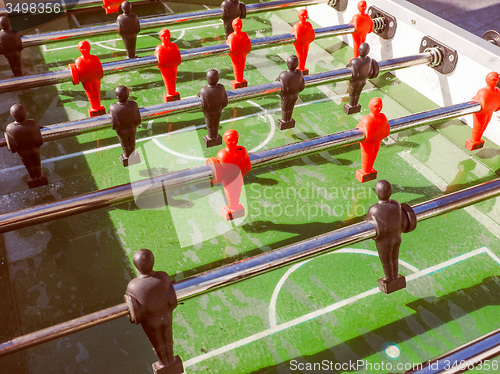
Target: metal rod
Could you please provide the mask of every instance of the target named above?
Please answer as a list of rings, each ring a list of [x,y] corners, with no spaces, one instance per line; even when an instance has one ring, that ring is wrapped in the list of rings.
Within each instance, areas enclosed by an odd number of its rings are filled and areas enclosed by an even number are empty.
[[[477,366],[484,361],[500,355],[500,328],[463,345],[443,355],[419,365],[415,369],[407,371],[403,374],[457,373],[463,372],[462,368],[470,370],[470,368]]]
[[[326,253],[345,246],[375,237],[375,227],[370,221],[363,222],[330,232],[296,243],[199,274],[180,281],[174,285],[178,299],[182,301],[225,286],[260,275],[273,270]],[[78,331],[128,315],[128,306],[124,303],[101,311],[80,317],[70,321],[12,339],[0,345],[0,357]],[[484,200],[500,195],[500,178],[473,187],[416,205],[413,208],[417,214],[417,220],[420,221],[477,203]]]
[[[67,81],[71,81],[71,75],[68,69],[65,70],[29,76],[16,77],[0,81],[0,93],[8,92],[31,88],[39,87]],[[104,74],[113,73],[141,68],[154,66],[158,63],[155,55],[133,59],[123,60],[112,62],[102,64]],[[221,44],[190,49],[181,51],[181,60],[185,61],[223,54],[230,52],[229,47],[226,43]],[[256,49],[294,42],[295,38],[292,33],[251,39],[252,48]],[[354,32],[354,26],[347,24],[315,29],[316,38],[321,38],[346,34]]]
[[[67,30],[56,31],[42,34],[28,35],[22,37],[23,46],[26,47],[36,46],[44,44],[54,43],[63,40],[65,41],[93,36],[117,33],[118,27],[116,23],[106,24]],[[222,17],[222,12],[220,8],[206,10],[142,19],[140,21],[141,30],[144,30],[157,27],[165,27],[194,21],[216,19]],[[316,4],[328,2],[326,0],[280,0],[263,3],[259,3],[246,5],[247,13],[256,13]],[[80,0],[75,6],[82,5]]]
[[[0,233],[6,232],[65,217],[119,204],[134,199],[138,193],[137,191],[141,191],[141,197],[158,193],[175,188],[207,179],[213,175],[207,164],[199,167],[188,169],[134,182],[63,199],[53,202],[6,213],[0,215]],[[364,134],[359,129],[352,129],[333,134],[315,138],[251,154],[250,159],[254,168],[302,156],[331,148],[354,143],[364,140]],[[479,111],[481,108],[480,104],[474,101],[450,106],[415,114],[389,121],[392,133],[427,124]]]
[[[42,135],[44,141],[53,140],[71,136],[75,136],[87,132],[107,128],[111,126],[111,120],[109,114],[105,115],[52,125],[45,126],[41,129]],[[201,100],[197,97],[190,97],[178,101],[159,104],[140,109],[142,120],[146,121],[176,113],[176,114],[201,107]],[[277,81],[244,88],[227,92],[229,102],[235,102],[278,92],[280,91],[281,87]],[[381,72],[392,71],[408,67],[430,63],[432,56],[430,52],[420,54],[407,56],[383,61],[379,63]],[[309,75],[304,77],[306,86],[314,86],[333,82],[337,82],[350,79],[352,75],[350,70],[346,68],[331,71]],[[0,138],[0,147],[6,146],[5,138]]]

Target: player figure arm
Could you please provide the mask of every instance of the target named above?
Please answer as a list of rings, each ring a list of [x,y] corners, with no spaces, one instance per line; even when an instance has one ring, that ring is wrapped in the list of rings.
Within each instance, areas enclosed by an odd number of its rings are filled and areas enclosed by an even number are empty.
[[[223,86],[224,97],[223,101],[222,108],[226,107],[228,104],[228,99],[227,92],[226,92],[224,87]]]
[[[364,117],[363,117],[356,127],[358,129],[363,132],[364,138],[365,138],[364,141],[368,140],[368,131],[367,127],[368,127],[367,119],[365,118],[366,116]],[[368,116],[370,115],[366,115]]]
[[[111,120],[112,125],[112,129],[116,131],[119,128],[120,124],[115,111],[116,108],[115,107],[116,104],[112,104],[109,109],[109,113]]]
[[[33,122],[33,139],[35,146],[40,147],[43,145],[43,140],[42,136],[38,122],[34,121]]]
[[[371,79],[372,79],[376,78],[379,74],[380,70],[378,62],[374,59],[372,59],[371,62],[371,73],[369,77]]]
[[[13,153],[16,153],[18,149],[18,146],[14,139],[8,134],[6,132],[5,137],[8,149]]]
[[[20,36],[18,40],[18,46],[17,44],[18,50],[19,52],[23,50],[24,48],[23,42],[22,41]]]
[[[136,102],[132,102],[134,103],[134,123],[137,128],[141,123],[142,120],[141,115],[139,110],[138,105]]]
[[[137,35],[141,30],[139,19],[136,15],[135,20],[135,28],[134,30]]]

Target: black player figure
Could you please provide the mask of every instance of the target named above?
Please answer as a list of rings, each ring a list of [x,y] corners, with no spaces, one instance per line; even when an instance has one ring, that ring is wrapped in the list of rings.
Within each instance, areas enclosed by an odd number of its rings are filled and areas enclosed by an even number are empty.
[[[23,44],[20,33],[18,31],[12,30],[8,16],[0,16],[0,26],[2,30],[0,32],[0,53],[4,54],[8,61],[12,72],[15,77],[22,76],[21,56],[21,52],[23,49]]]
[[[209,85],[202,87],[198,94],[200,98],[207,128],[208,134],[203,137],[203,140],[206,147],[211,147],[222,144],[222,138],[218,131],[221,117],[223,109],[228,105],[228,98],[225,88],[222,84],[218,83],[219,79],[219,75],[218,71],[214,69],[210,69],[207,73],[206,77]]]
[[[130,321],[136,324],[140,323],[148,338],[158,359],[152,366],[154,374],[180,374],[184,371],[182,362],[179,356],[173,354],[173,341],[172,314],[177,305],[177,297],[171,279],[167,273],[153,270],[154,257],[151,251],[147,249],[140,249],[133,255],[133,262],[140,274],[128,283],[125,297],[129,310]]]
[[[385,277],[379,279],[379,289],[384,293],[388,294],[406,287],[406,278],[398,273],[398,262],[399,250],[401,242],[401,233],[406,233],[414,230],[417,222],[415,213],[411,207],[406,203],[401,204],[394,200],[390,199],[392,192],[392,185],[387,180],[379,180],[376,184],[375,191],[379,199],[379,202],[370,207],[366,220],[372,221],[376,229],[376,234],[375,241],[378,252],[384,271]]]
[[[13,153],[18,153],[29,174],[28,180],[27,180],[29,188],[33,188],[49,184],[47,178],[41,169],[41,165],[40,148],[43,143],[42,137],[39,125],[34,119],[26,119],[26,109],[20,104],[15,104],[10,109],[10,114],[16,121],[8,124],[5,131],[5,136],[8,148]]]
[[[137,35],[140,31],[140,25],[138,17],[135,13],[131,12],[132,6],[128,1],[124,1],[121,6],[123,13],[117,17],[117,23],[119,27],[119,33],[123,40],[127,53],[127,59],[137,58],[136,51],[136,45]]]
[[[232,25],[233,20],[237,18],[244,19],[246,16],[246,7],[244,3],[237,0],[224,0],[220,7],[222,11],[222,18],[224,23],[225,35],[226,39],[230,34],[234,32]]]
[[[115,103],[110,106],[109,113],[111,117],[112,127],[116,132],[119,138],[124,153],[120,157],[122,164],[126,167],[140,162],[140,156],[137,154],[132,154],[135,149],[135,144],[136,128],[141,124],[141,117],[138,106],[136,102],[128,99],[129,95],[129,89],[124,86],[118,86],[115,90],[115,95],[118,99],[118,103]]]
[[[296,55],[290,55],[287,61],[288,70],[281,72],[277,79],[281,84],[281,93],[280,91],[282,114],[282,119],[278,119],[278,128],[281,130],[293,128],[295,125],[295,121],[292,117],[294,107],[298,98],[298,94],[304,89],[305,85],[304,79],[301,70],[297,69],[299,61]]]
[[[353,58],[347,66],[352,72],[352,77],[349,82],[349,104],[345,104],[344,111],[347,114],[359,113],[361,109],[359,102],[358,104],[359,98],[367,79],[372,79],[378,76],[379,72],[379,66],[376,60],[375,60],[367,56],[370,51],[370,46],[366,43],[362,43],[359,47],[359,57]]]

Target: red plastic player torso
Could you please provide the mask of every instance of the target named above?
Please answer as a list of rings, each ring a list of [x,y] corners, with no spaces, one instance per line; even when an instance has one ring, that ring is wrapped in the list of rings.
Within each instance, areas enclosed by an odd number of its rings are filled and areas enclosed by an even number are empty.
[[[371,33],[373,30],[373,21],[369,15],[365,13],[361,14],[357,14],[352,18],[351,22],[354,26],[355,27],[355,31],[353,32],[353,36],[366,36],[366,34]]]
[[[249,37],[247,33],[243,32],[234,32],[229,35],[227,39],[227,43],[230,49],[231,55],[246,55],[250,52],[251,48],[251,42]]]
[[[387,118],[383,113],[375,114],[371,113],[363,117],[359,124],[355,127],[363,131],[366,139],[362,143],[368,142],[379,143],[390,134],[390,127]]]
[[[500,89],[496,87],[491,88],[489,87],[484,87],[477,92],[473,99],[481,104],[481,111],[477,114],[489,114],[495,111],[500,110]]]
[[[239,167],[243,177],[251,170],[251,164],[250,159],[246,150],[245,147],[237,146],[234,151],[229,150],[227,147],[220,150],[217,154],[217,158],[222,165],[226,164],[230,164],[235,165]]]
[[[310,22],[305,22],[303,25],[301,22],[297,22],[293,27],[291,33],[295,36],[296,42],[297,43],[310,44],[315,38],[315,34],[314,29]]]
[[[101,6],[105,9],[106,13],[106,14],[115,13],[119,11],[120,6],[123,1],[121,0],[103,0],[103,5]]]
[[[181,61],[181,55],[178,46],[174,43],[169,42],[165,44],[161,44],[156,47],[155,54],[157,58],[159,67],[172,67],[180,65]]]
[[[160,68],[175,67],[181,64],[181,55],[178,47],[175,43],[169,42],[167,43],[158,45],[155,50],[155,55],[158,61],[158,67]]]
[[[80,57],[75,60],[75,64],[78,70],[78,75],[80,82],[84,83],[88,81],[95,80],[99,80],[103,78],[103,69],[99,57],[94,55],[90,55],[84,59],[83,56]]]

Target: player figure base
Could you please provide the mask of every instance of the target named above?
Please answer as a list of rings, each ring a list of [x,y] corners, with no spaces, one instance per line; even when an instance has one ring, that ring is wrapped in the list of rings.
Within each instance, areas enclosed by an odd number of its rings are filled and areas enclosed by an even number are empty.
[[[245,216],[245,209],[240,203],[240,208],[232,210],[227,207],[227,206],[222,208],[222,212],[224,217],[226,221],[230,221],[235,219],[240,218]]]
[[[356,178],[359,182],[363,183],[376,179],[377,175],[377,171],[375,170],[374,170],[370,173],[368,173],[362,170],[363,169],[358,169],[356,172]]]
[[[139,57],[136,55],[132,57],[128,56],[125,56],[124,59],[125,60],[135,59]]]
[[[105,107],[103,106],[97,109],[89,108],[88,107],[88,112],[90,117],[94,117],[102,115],[106,113]]]
[[[281,120],[283,119],[278,119],[277,123],[277,127],[281,130],[285,130],[287,129],[294,128],[295,126],[295,121],[292,117],[292,119],[288,121]]]
[[[361,111],[361,106],[362,105],[358,104],[354,106],[349,105],[351,104],[345,104],[344,107],[344,112],[349,115],[352,114],[357,113]]]
[[[219,145],[223,144],[222,143],[222,138],[220,134],[218,134],[216,138],[211,138],[207,135],[203,136],[203,140],[204,144],[207,148]]]
[[[305,70],[301,70],[303,76],[305,76],[309,75],[309,69],[303,69]]]
[[[232,81],[231,82],[231,86],[233,90],[235,89],[247,87],[248,86],[248,82],[245,80],[241,81],[243,82],[238,82],[234,80]]]
[[[140,155],[136,152],[134,152],[127,158],[124,154],[120,155],[120,159],[124,167],[128,167],[129,165],[133,165],[137,164],[141,162]]]
[[[29,189],[34,188],[46,185],[48,185],[48,180],[45,174],[42,172],[39,178],[32,178],[28,176],[27,182]]]
[[[180,100],[180,95],[177,91],[175,94],[171,95],[166,94],[166,92],[163,96],[164,100],[164,102],[171,102]]]
[[[154,374],[182,374],[184,371],[183,365],[181,360],[179,356],[175,355],[173,361],[164,365],[160,364],[158,361],[152,364],[152,366]]]
[[[394,279],[388,280],[384,278],[380,278],[378,281],[379,285],[379,289],[383,292],[387,294],[389,294],[398,290],[402,289],[406,287],[406,281],[405,277],[399,274],[398,273],[398,277]]]
[[[468,139],[465,144],[465,147],[469,150],[471,151],[483,148],[484,144],[484,140],[477,141],[471,140],[473,139]]]

